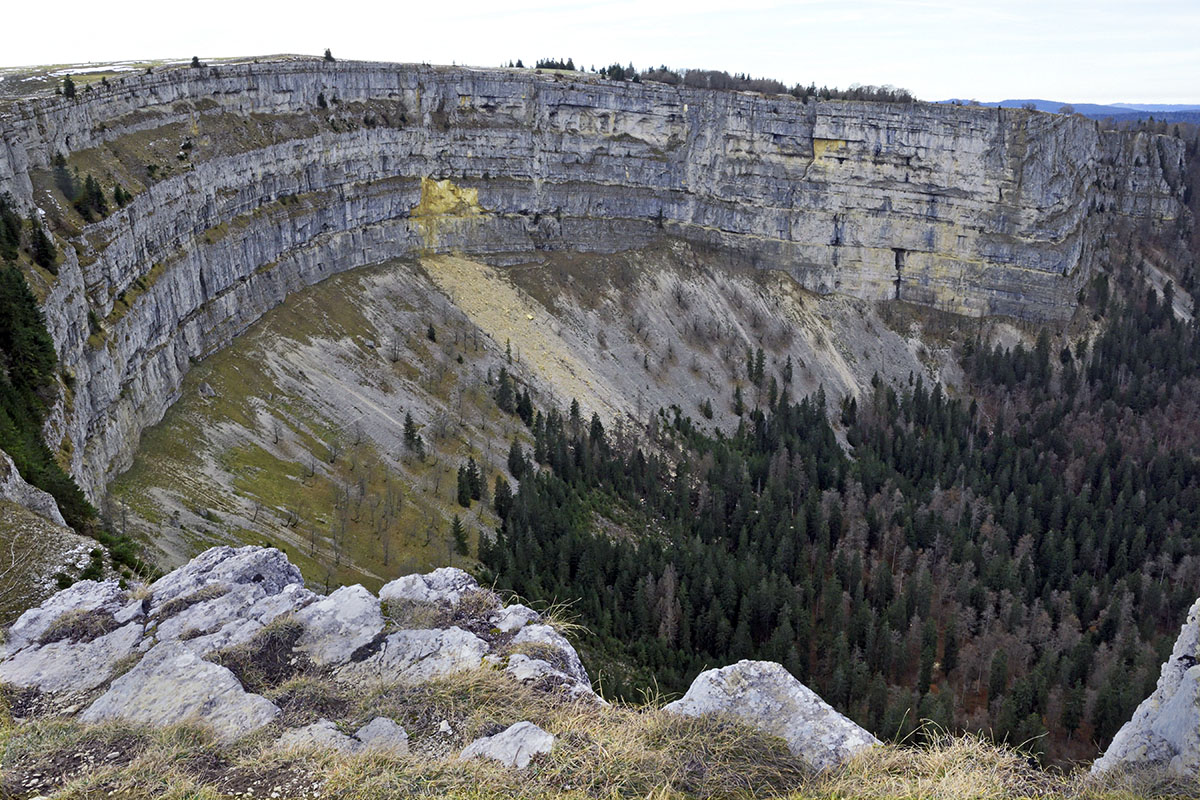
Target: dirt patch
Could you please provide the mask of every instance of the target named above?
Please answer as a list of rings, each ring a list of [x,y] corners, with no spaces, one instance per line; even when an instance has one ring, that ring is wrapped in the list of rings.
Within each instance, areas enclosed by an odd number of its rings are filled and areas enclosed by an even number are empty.
[[[119,733],[112,736],[78,742],[68,742],[60,749],[22,753],[11,761],[6,757],[3,766],[3,776],[0,780],[0,797],[16,797],[51,794],[73,780],[103,768],[117,768],[127,766],[144,750],[146,743],[142,738],[128,733]]]
[[[233,796],[302,798],[320,796],[324,780],[314,778],[314,772],[311,765],[299,762],[285,762],[262,767],[251,765],[239,765],[226,768],[219,777],[208,784],[223,794]]]
[[[306,656],[294,652],[294,648],[304,631],[303,624],[293,619],[285,618],[273,622],[261,630],[248,642],[221,650],[214,654],[210,660],[231,670],[248,691],[260,694],[275,688],[294,677],[316,671]]]
[[[343,719],[350,712],[355,700],[346,688],[335,682],[318,678],[300,677],[286,682],[268,697],[283,711],[282,722],[286,728],[302,727],[322,719],[337,720]]]

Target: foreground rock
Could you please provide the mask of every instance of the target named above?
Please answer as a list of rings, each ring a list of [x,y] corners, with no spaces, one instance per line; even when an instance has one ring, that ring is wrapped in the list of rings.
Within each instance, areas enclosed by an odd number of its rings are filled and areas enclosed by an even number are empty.
[[[817,770],[824,770],[844,763],[855,755],[880,743],[874,736],[835,710],[778,664],[770,662],[743,660],[734,665],[701,673],[692,684],[683,698],[666,706],[665,711],[684,715],[725,714],[737,717],[756,728],[784,739],[792,753]]]
[[[495,735],[478,739],[469,744],[461,753],[460,758],[466,760],[482,757],[493,759],[507,766],[519,769],[525,769],[535,755],[551,752],[555,742],[555,737],[531,722],[525,721],[515,724]]]
[[[397,612],[385,622],[380,599],[361,586],[342,587],[325,598],[304,588],[298,571],[279,550],[255,547],[211,549],[147,587],[125,590],[116,582],[81,581],[22,614],[0,645],[0,682],[38,691],[45,701],[39,708],[77,714],[87,723],[118,719],[155,725],[193,722],[207,725],[223,740],[234,740],[276,721],[281,709],[263,696],[293,677],[344,684],[340,690],[381,684],[418,684],[468,670],[496,669],[539,691],[595,700],[588,676],[571,644],[524,605],[505,608],[498,597],[461,570],[445,568],[392,581],[383,591]],[[356,752],[406,753],[407,732],[391,720],[378,716],[351,736],[341,732],[337,721],[325,720],[283,733],[279,745]]]
[[[203,660],[184,644],[166,641],[151,649],[136,667],[113,682],[110,688],[79,716],[83,722],[93,722],[117,719],[163,726],[186,721],[196,722],[209,726],[221,740],[232,741],[269,723],[280,713],[273,703],[258,695],[247,693],[234,674],[225,668]]]
[[[1195,780],[1200,776],[1200,599],[1191,608],[1170,657],[1163,665],[1155,691],[1139,705],[1130,721],[1119,730],[1104,755],[1093,764],[1092,772],[1098,774],[1118,768],[1156,767],[1165,769],[1171,774]]]

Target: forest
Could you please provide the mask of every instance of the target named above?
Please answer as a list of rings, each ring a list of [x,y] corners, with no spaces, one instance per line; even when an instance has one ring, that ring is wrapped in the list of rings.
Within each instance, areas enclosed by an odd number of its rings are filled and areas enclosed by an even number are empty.
[[[828,413],[824,394],[792,400],[788,364],[776,373],[748,353],[745,387],[737,386],[734,406],[745,403],[736,433],[703,431],[677,408],[660,412],[647,443],[582,418],[577,407],[524,414],[534,445],[531,450],[514,443],[509,462],[516,489],[498,477],[494,500],[503,524],[480,556],[500,587],[534,600],[567,602],[590,632],[580,643],[607,697],[638,699],[643,692],[681,693],[699,671],[747,657],[779,661],[837,708],[884,739],[921,738],[923,719],[952,730],[980,731],[1053,763],[1094,757],[1152,688],[1200,582],[1200,462],[1196,458],[1200,360],[1194,327],[1171,313],[1171,286],[1161,296],[1127,272],[1117,293],[1102,275],[1086,291],[1086,307],[1102,325],[1098,336],[1054,349],[1046,332],[1032,346],[1006,349],[968,340],[959,353],[971,390],[955,397],[915,375],[901,388],[875,381],[871,392]]]

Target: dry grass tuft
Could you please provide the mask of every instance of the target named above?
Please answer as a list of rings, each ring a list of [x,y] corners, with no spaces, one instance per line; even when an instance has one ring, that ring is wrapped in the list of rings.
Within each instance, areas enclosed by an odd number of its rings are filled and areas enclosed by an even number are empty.
[[[264,693],[280,685],[291,678],[309,671],[310,665],[306,657],[292,651],[304,631],[304,625],[288,615],[273,621],[256,633],[252,639],[246,643],[222,649],[213,655],[210,660],[232,671],[247,690],[256,693]]]
[[[474,670],[416,686],[346,687],[314,675],[292,677],[270,693],[285,710],[284,719],[232,745],[219,744],[206,732],[186,725],[156,730],[121,724],[90,726],[56,719],[0,727],[0,743],[4,743],[0,796],[41,793],[58,797],[211,798],[241,796],[311,797],[344,800],[427,797],[473,800],[576,798],[786,798],[790,800],[961,800],[1120,800],[1197,797],[1196,786],[1149,772],[1093,780],[1082,772],[1041,771],[1021,750],[994,745],[980,737],[925,730],[926,744],[916,747],[880,746],[838,769],[814,775],[791,755],[783,741],[756,731],[729,717],[690,718],[664,713],[658,705],[601,707],[586,702],[570,703],[514,683],[496,670]],[[272,746],[284,726],[301,725],[323,716],[349,730],[380,714],[398,720],[408,730],[413,751],[407,756],[343,755],[331,752],[284,752]],[[525,719],[556,735],[556,747],[519,772],[485,759],[462,762],[457,757],[465,743]],[[450,735],[438,730],[443,719],[451,725]]]
[[[223,584],[209,584],[186,595],[175,598],[165,603],[158,609],[156,616],[160,621],[165,620],[180,613],[193,605],[219,598],[229,591],[229,587]]]
[[[75,610],[63,613],[53,621],[38,639],[38,644],[43,645],[62,640],[77,642],[89,642],[101,637],[117,629],[120,625],[110,613],[97,610]]]
[[[1007,798],[1044,798],[1065,796],[1069,781],[1061,773],[1042,770],[1033,766],[1029,755],[1013,748],[994,744],[974,734],[954,736],[937,731],[927,732],[930,743],[917,747],[886,746],[873,749],[859,756],[840,770],[815,776],[801,793],[819,797],[905,798],[1001,800]]]

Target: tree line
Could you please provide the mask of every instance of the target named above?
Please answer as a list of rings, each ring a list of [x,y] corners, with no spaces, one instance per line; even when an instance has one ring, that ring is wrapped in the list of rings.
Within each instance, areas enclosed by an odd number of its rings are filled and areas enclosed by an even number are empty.
[[[577,412],[535,411],[529,424],[532,449],[515,442],[508,463],[516,488],[498,478],[494,499],[502,524],[494,542],[483,544],[480,557],[502,587],[534,599],[570,601],[595,636],[583,643],[608,695],[631,698],[650,686],[680,693],[700,670],[748,657],[779,661],[839,709],[884,738],[910,736],[923,718],[950,728],[984,731],[1054,759],[1094,756],[1152,688],[1200,579],[1200,463],[1193,454],[1200,439],[1200,375],[1194,327],[1170,314],[1170,300],[1131,285],[1105,304],[1106,326],[1095,342],[1053,352],[1046,334],[1031,348],[967,347],[962,356],[974,396],[952,398],[917,375],[903,387],[875,381],[869,393],[837,409],[850,453],[839,445],[821,394],[794,402],[784,381],[766,406],[747,410],[733,436],[700,431],[679,409],[660,412],[653,446],[637,446]],[[597,530],[601,516],[625,533]]]

